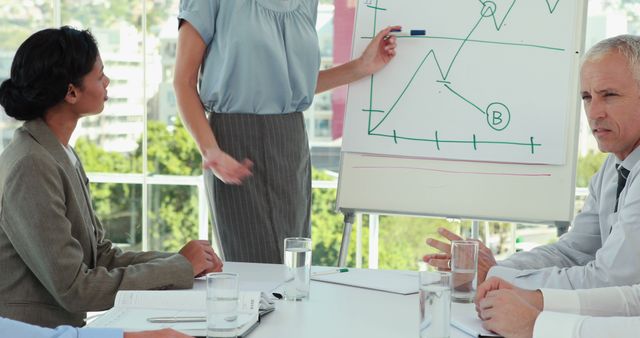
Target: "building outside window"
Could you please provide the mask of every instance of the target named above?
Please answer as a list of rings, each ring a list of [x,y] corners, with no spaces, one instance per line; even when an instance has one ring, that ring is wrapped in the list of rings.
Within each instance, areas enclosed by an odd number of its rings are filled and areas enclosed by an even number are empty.
[[[64,25],[91,29],[98,41],[107,74],[111,79],[108,101],[102,114],[82,119],[72,141],[90,175],[94,207],[112,239],[125,248],[140,249],[177,250],[182,242],[194,238],[211,238],[211,226],[201,184],[201,158],[179,118],[172,83],[176,51],[178,0],[93,0],[89,1],[47,0],[14,1],[0,0],[0,81],[8,77],[13,56],[18,45],[32,33],[43,28]],[[346,87],[318,95],[310,109],[304,113],[311,149],[314,170],[313,213],[314,264],[336,264],[342,231],[342,218],[334,209],[346,95]],[[433,251],[424,244],[425,237],[435,236],[437,227],[443,226],[464,233],[469,233],[470,221],[383,215],[378,216],[362,215],[361,242],[353,234],[349,264],[399,269],[416,269],[423,254]],[[317,28],[320,45],[322,69],[349,61],[356,0],[320,0]],[[636,0],[589,0],[586,47],[606,37],[624,33],[639,34],[640,24]],[[557,240],[554,226],[484,222],[480,226],[480,236],[500,256]],[[578,187],[583,187],[605,157],[598,150],[587,126],[583,122],[580,137]],[[8,144],[18,123],[0,113],[0,150]],[[356,243],[367,249],[370,240],[380,240],[373,258],[365,249],[357,250]],[[370,223],[378,226],[379,237],[369,239]],[[578,197],[576,211],[580,210],[583,197]]]

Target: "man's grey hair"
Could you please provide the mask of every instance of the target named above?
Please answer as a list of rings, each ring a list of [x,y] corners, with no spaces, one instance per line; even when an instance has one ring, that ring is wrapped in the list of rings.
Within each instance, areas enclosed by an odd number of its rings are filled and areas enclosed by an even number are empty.
[[[626,34],[628,35],[621,35],[605,39],[592,46],[586,53],[583,62],[594,61],[603,57],[607,54],[616,51],[622,53],[627,59],[629,67],[632,71],[635,79],[640,85],[640,36]]]

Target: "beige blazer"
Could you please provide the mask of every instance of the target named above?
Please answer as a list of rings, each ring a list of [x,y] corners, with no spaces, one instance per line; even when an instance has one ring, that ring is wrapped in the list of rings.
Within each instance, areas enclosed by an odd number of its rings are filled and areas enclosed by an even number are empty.
[[[82,327],[87,311],[97,311],[112,308],[116,292],[121,289],[152,289],[191,288],[193,284],[192,266],[182,255],[156,252],[123,252],[104,238],[104,231],[92,208],[88,180],[80,163],[78,168],[74,167],[63,147],[42,119],[27,122],[15,132],[13,140],[0,156],[0,316],[49,327],[65,324]]]

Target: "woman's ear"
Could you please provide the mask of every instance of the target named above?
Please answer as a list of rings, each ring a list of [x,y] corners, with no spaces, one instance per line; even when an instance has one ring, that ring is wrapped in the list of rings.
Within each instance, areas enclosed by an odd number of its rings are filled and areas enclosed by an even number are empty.
[[[68,89],[68,90],[65,96],[65,100],[67,103],[74,104],[76,103],[78,99],[80,94],[77,87],[72,84],[69,84]]]

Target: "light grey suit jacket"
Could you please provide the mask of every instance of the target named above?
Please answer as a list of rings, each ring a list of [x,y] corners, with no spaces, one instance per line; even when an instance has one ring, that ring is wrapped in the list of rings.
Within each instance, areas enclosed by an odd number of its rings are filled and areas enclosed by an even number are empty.
[[[192,266],[182,255],[156,252],[123,252],[104,238],[104,231],[91,206],[88,180],[81,165],[76,169],[60,143],[42,119],[25,122],[16,132],[12,141],[0,156],[0,316],[6,317],[38,325],[53,327],[63,324],[82,326],[87,312],[112,308],[116,292],[120,289],[150,289],[191,288],[193,284]]]
[[[540,246],[530,251],[517,253],[490,269],[488,277],[494,276],[502,278],[520,287],[528,289],[546,288],[563,289],[586,289],[640,284],[640,201],[640,147],[636,147],[620,164],[630,170],[624,189],[620,193],[617,213],[615,211],[616,195],[618,176],[615,165],[620,161],[611,153],[600,169],[592,178],[589,184],[589,192],[581,212],[575,217],[570,230],[555,243]]]

